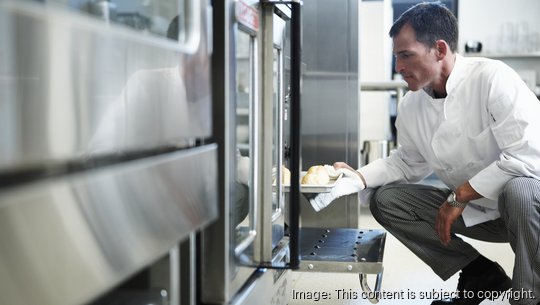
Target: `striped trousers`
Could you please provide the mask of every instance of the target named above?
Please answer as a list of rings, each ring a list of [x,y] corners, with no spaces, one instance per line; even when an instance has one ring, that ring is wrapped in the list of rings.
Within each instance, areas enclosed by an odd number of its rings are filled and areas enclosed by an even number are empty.
[[[446,280],[479,256],[479,252],[455,234],[490,242],[509,242],[515,254],[512,287],[514,291],[531,290],[536,299],[509,300],[511,304],[537,305],[540,299],[540,180],[519,177],[508,182],[499,198],[499,209],[501,218],[472,226],[466,227],[461,217],[452,225],[452,237],[449,246],[442,245],[434,227],[439,207],[446,199],[451,190],[422,185],[402,184],[388,185],[380,187],[373,196],[370,205],[371,212],[378,222],[417,256],[434,270],[439,277]]]

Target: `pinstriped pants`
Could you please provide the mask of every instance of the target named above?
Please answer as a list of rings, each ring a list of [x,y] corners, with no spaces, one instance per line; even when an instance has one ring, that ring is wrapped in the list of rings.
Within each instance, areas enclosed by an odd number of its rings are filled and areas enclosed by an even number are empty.
[[[499,208],[501,218],[470,227],[466,227],[461,216],[452,226],[451,243],[447,246],[442,245],[434,227],[439,207],[446,199],[451,190],[422,185],[398,184],[380,187],[373,196],[370,206],[372,214],[379,223],[423,261],[432,268],[439,277],[446,280],[479,256],[479,252],[455,234],[490,242],[509,242],[515,254],[515,260],[512,284],[514,291],[531,290],[537,299],[525,299],[518,301],[510,300],[511,304],[537,304],[540,300],[540,181],[530,178],[515,178],[508,182],[499,198]]]

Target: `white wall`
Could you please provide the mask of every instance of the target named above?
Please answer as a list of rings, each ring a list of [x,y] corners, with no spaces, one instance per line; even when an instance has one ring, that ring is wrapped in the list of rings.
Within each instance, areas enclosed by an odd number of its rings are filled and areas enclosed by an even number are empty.
[[[540,1],[536,0],[461,0],[458,7],[460,36],[458,49],[461,54],[465,54],[464,49],[465,42],[469,40],[479,41],[483,43],[482,55],[490,56],[504,61],[517,71],[536,72],[536,83],[540,83]],[[521,57],[504,55],[505,53],[514,54],[531,53],[535,56]],[[514,33],[513,38],[508,33],[509,27]],[[538,41],[534,47],[529,43],[534,40]],[[524,37],[524,32],[528,32],[528,37]],[[524,24],[528,30],[524,31]]]
[[[501,32],[506,26],[511,25],[515,27],[523,25],[528,25],[528,34],[533,34],[540,35],[540,1],[536,0],[461,0],[458,8],[460,37],[459,50],[463,52],[465,41],[470,40],[478,40],[485,44],[485,51],[490,53],[495,52],[502,52],[499,39],[502,33]],[[522,53],[528,51],[520,48],[512,51]],[[520,28],[519,32],[523,32]],[[540,51],[537,46],[537,51]]]
[[[360,81],[387,81],[391,80],[392,41],[388,35],[392,22],[392,9],[390,0],[374,1],[361,2],[359,7],[360,13],[359,24],[360,62],[359,60]],[[360,113],[359,135],[360,145],[366,140],[379,139],[388,139],[391,137],[390,124],[390,94],[383,92],[361,92],[359,99],[360,103],[359,111]]]

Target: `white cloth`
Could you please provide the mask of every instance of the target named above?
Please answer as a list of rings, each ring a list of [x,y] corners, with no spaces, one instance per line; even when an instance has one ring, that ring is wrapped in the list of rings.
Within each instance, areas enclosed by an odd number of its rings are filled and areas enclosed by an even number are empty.
[[[345,168],[341,168],[336,170],[331,166],[325,165],[325,167],[329,173],[330,177],[336,177],[343,173],[343,177],[337,181],[335,185],[330,192],[317,194],[314,198],[309,199],[310,203],[315,211],[318,212],[326,207],[337,198],[354,193],[356,193],[365,188],[364,184],[358,174],[350,170]]]
[[[446,84],[447,98],[435,99],[425,89],[407,93],[398,107],[398,117],[396,123],[400,147],[387,158],[375,161],[360,169],[368,187],[376,187],[391,183],[417,182],[433,172],[451,189],[455,189],[467,181],[480,194],[485,197],[469,204],[463,213],[464,222],[469,226],[499,217],[497,206],[497,199],[505,184],[514,177],[521,176],[540,179],[540,102],[515,71],[499,61],[482,58],[467,58],[457,55],[455,65]]]

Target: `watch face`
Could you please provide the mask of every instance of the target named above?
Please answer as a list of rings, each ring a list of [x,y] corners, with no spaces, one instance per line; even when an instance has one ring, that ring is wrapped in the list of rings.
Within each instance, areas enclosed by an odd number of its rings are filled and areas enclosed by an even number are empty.
[[[457,197],[455,192],[453,192],[448,196],[447,201],[450,206],[455,207],[464,208],[466,204],[466,201],[465,203],[457,201]]]

